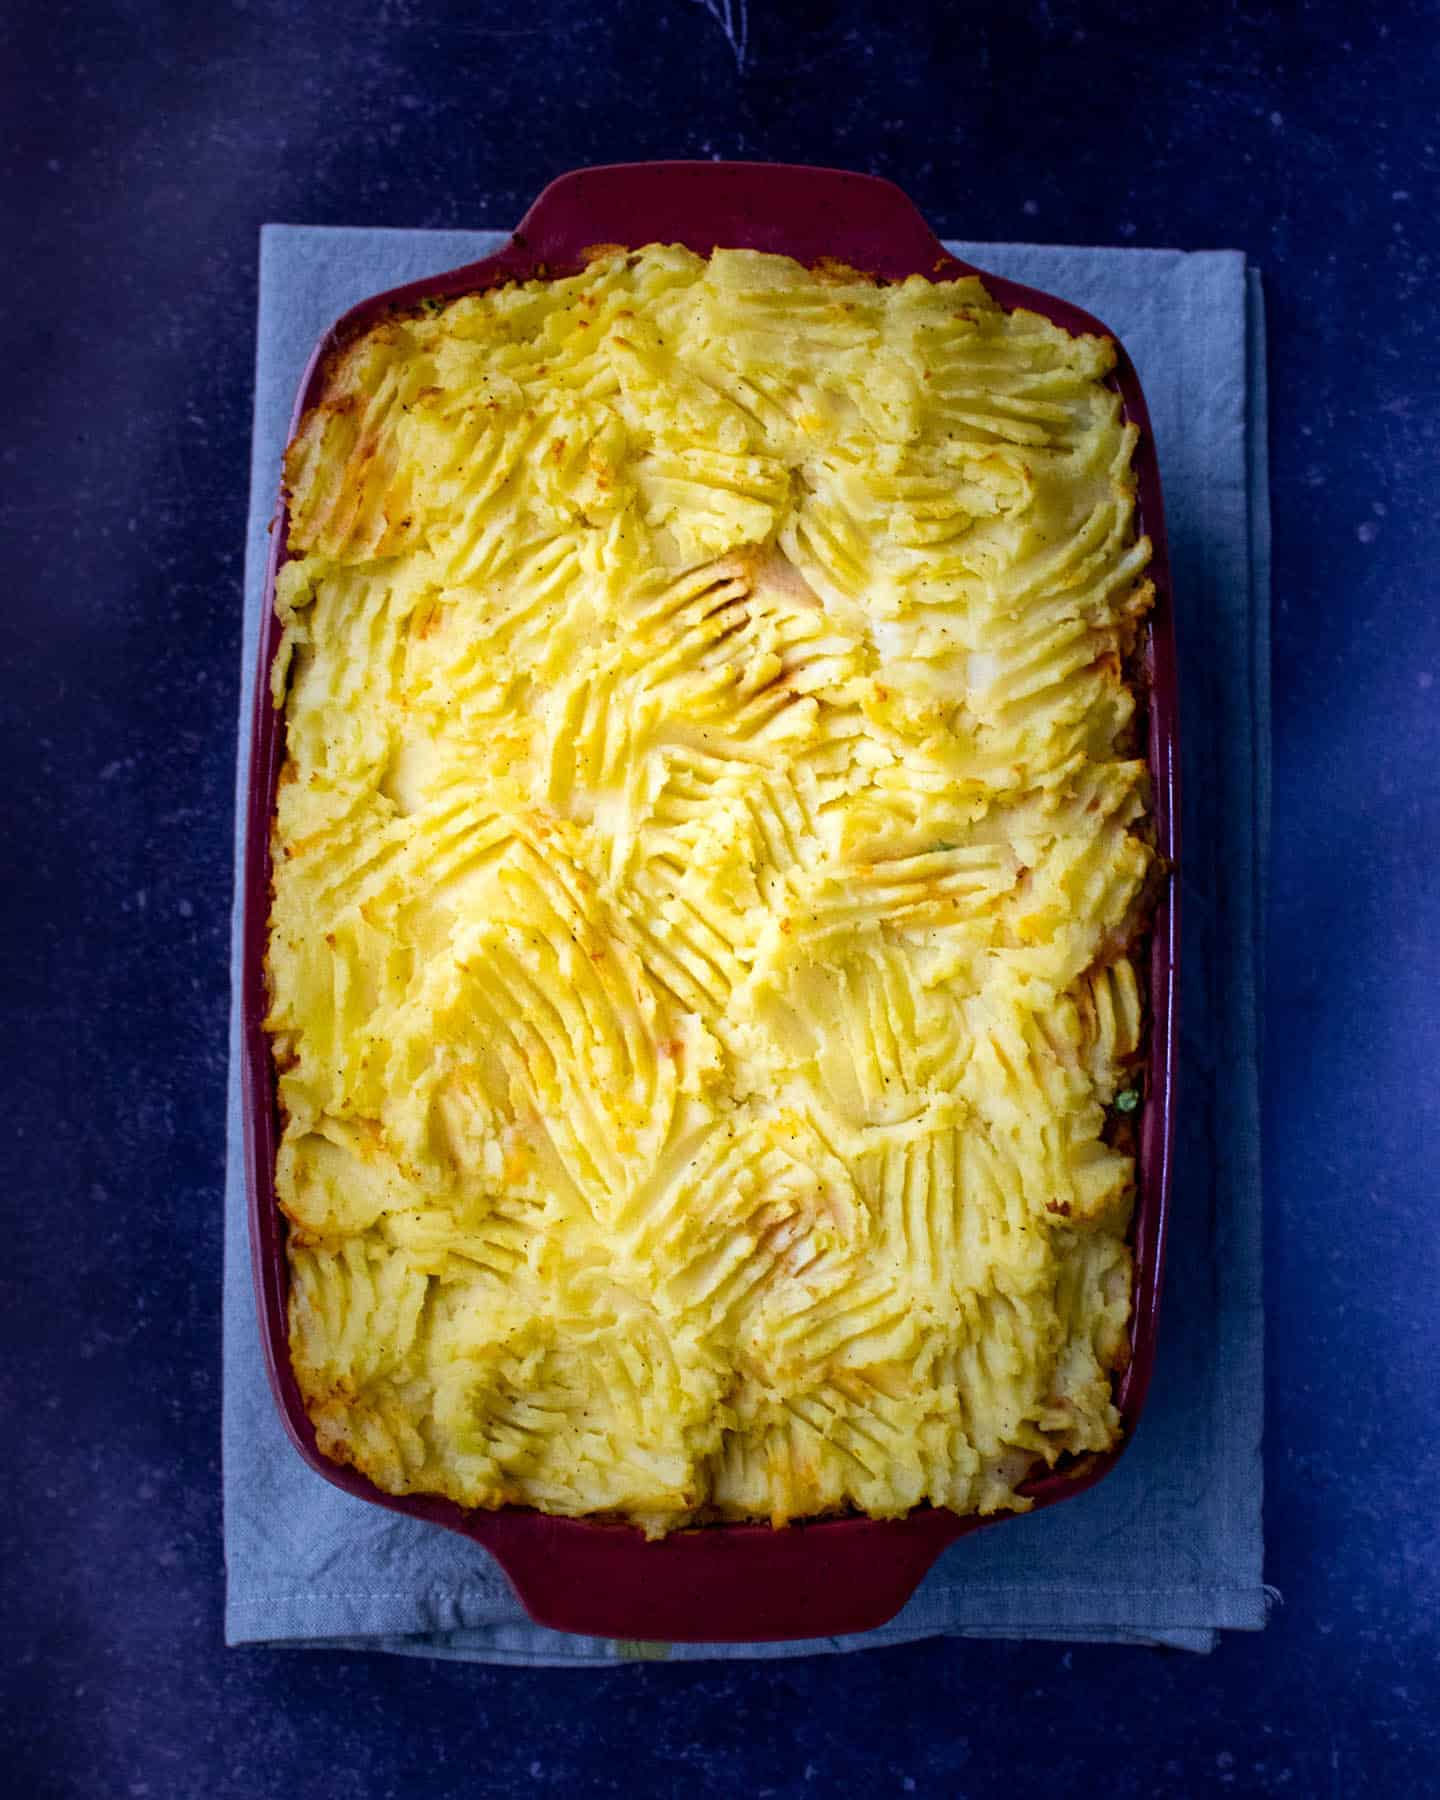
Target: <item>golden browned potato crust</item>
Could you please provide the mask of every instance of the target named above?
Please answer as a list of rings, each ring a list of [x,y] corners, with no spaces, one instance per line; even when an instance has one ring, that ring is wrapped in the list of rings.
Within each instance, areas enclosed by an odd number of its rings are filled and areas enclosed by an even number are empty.
[[[635,1520],[653,1534],[700,1520],[1021,1508],[1027,1472],[1110,1446],[1130,1302],[1133,1159],[1112,1107],[1140,1050],[1144,1015],[1132,948],[1154,865],[1127,658],[1152,595],[1134,519],[1132,431],[1106,381],[1112,346],[994,306],[979,281],[878,283],[753,252],[604,248],[580,277],[510,286],[386,323],[345,351],[287,455],[291,527],[274,682],[290,759],[277,799],[269,973],[284,1128],[276,1184],[290,1227],[292,1357],[323,1447],[390,1490]]]

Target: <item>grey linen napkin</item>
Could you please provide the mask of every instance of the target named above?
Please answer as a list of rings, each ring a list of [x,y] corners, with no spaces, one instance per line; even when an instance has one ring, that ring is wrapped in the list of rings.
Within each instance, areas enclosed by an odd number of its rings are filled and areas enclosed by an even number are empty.
[[[286,1439],[266,1384],[251,1286],[241,1151],[238,1012],[232,1012],[224,1289],[224,1498],[228,1642],[366,1648],[500,1663],[599,1664],[635,1658],[780,1657],[887,1645],[935,1635],[1023,1637],[1212,1648],[1219,1629],[1262,1627],[1262,1355],[1258,1010],[1269,760],[1268,549],[1263,318],[1259,278],[1238,254],[951,243],[951,251],[983,268],[1065,297],[1101,317],[1126,343],[1147,390],[1164,478],[1179,616],[1184,770],[1182,1047],[1175,1190],[1159,1356],[1146,1416],[1133,1447],[1108,1479],[1076,1499],[956,1543],[892,1624],[862,1635],[781,1644],[664,1646],[571,1636],[532,1625],[488,1553],[456,1535],[349,1497],[306,1468]],[[364,295],[489,254],[504,233],[268,227],[262,232],[255,413],[246,578],[237,781],[243,794],[268,526],[295,389],[306,357],[324,326]],[[239,981],[238,910],[231,973]]]

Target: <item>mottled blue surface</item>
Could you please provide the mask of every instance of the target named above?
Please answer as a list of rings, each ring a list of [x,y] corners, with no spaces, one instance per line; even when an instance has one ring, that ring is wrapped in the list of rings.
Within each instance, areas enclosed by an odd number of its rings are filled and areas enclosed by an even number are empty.
[[[7,8],[0,71],[0,185],[5,211],[0,642],[0,952],[8,1126],[0,1390],[8,1420],[0,1519],[0,1750],[10,1792],[86,1796],[931,1793],[1009,1792],[1423,1794],[1436,1789],[1439,1461],[1429,1415],[1437,1352],[1437,1068],[1440,1064],[1440,455],[1436,224],[1440,18],[1434,5],[991,7],[754,3],[743,72],[714,24],[689,0],[212,7],[25,4]],[[977,1643],[927,1644],[826,1663],[569,1672],[489,1670],[347,1654],[222,1650],[218,1442],[218,1279],[232,728],[247,465],[257,229],[263,219],[453,227],[513,218],[548,176],[583,161],[720,153],[842,163],[895,176],[947,236],[1241,247],[1267,275],[1275,544],[1275,764],[1267,1030],[1267,1572],[1287,1598],[1265,1635],[1227,1640],[1213,1656]]]

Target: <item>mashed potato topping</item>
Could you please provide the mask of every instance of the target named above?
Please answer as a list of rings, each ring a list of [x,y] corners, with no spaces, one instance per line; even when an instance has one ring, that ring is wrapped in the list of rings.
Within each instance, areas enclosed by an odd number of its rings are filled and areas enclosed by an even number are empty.
[[[290,1228],[292,1358],[323,1448],[390,1490],[635,1520],[653,1534],[699,1520],[1022,1507],[1027,1472],[1115,1441],[1111,1374],[1125,1356],[1133,1163],[1111,1109],[1142,1039],[1142,997],[1130,957],[1153,861],[1125,661],[1152,595],[1133,515],[1132,431],[1104,382],[1113,347],[995,307],[979,281],[878,283],[764,254],[655,247],[600,254],[579,277],[504,287],[380,325],[340,356],[287,456],[291,519],[274,686],[288,745],[276,810],[269,971],[283,1129],[276,1185]]]

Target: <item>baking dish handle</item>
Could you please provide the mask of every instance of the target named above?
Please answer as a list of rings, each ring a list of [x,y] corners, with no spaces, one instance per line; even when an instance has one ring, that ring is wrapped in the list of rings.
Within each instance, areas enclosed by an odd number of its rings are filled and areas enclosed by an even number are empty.
[[[926,1508],[880,1527],[866,1518],[828,1521],[776,1530],[760,1525],[680,1531],[660,1542],[647,1542],[634,1527],[587,1524],[518,1511],[477,1521],[473,1533],[495,1553],[529,1614],[539,1623],[565,1632],[640,1640],[740,1642],[826,1637],[868,1630],[895,1617],[943,1548],[982,1522]]]
[[[574,265],[588,247],[603,244],[679,243],[704,256],[717,246],[736,245],[786,254],[808,264],[834,259],[869,273],[897,279],[918,269],[949,276],[970,271],[948,255],[906,193],[886,179],[854,172],[784,164],[674,161],[584,168],[559,177],[542,192],[520,224],[506,254],[555,266]]]

